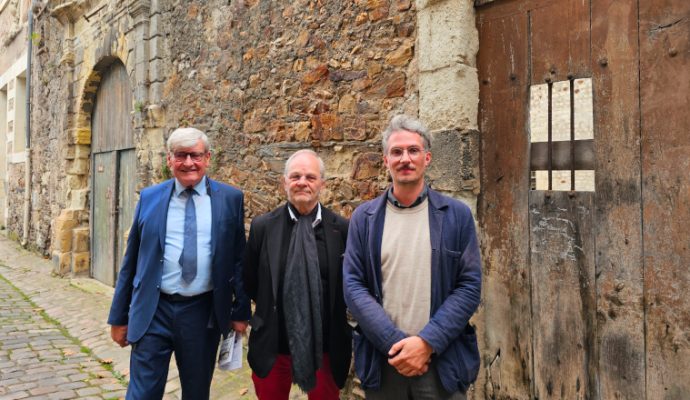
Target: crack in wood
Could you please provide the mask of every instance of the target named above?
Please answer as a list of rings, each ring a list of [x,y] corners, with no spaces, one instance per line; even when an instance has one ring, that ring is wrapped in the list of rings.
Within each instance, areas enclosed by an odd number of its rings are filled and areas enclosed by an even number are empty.
[[[687,20],[689,18],[685,17],[684,17],[668,24],[658,25],[650,29],[650,34],[655,34],[661,31],[665,30],[681,23]]]

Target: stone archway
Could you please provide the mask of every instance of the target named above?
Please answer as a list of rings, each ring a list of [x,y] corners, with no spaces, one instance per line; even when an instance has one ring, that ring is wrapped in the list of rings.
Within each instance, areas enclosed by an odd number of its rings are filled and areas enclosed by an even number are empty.
[[[91,234],[89,221],[91,220],[91,191],[90,178],[92,159],[92,116],[98,92],[104,75],[115,62],[124,68],[124,63],[116,56],[107,56],[100,59],[84,79],[83,88],[78,96],[72,128],[68,130],[68,144],[65,156],[66,162],[66,206],[54,222],[53,235],[53,260],[56,272],[61,275],[70,274],[80,274],[89,273],[91,266]]]
[[[116,60],[103,72],[92,114],[91,167],[91,211],[90,215],[91,237],[91,276],[107,285],[114,286],[125,245],[124,237],[133,217],[136,182],[136,159],[132,121],[131,117],[132,103],[131,85],[124,65]]]
[[[55,272],[59,274],[82,274],[90,271],[92,254],[90,227],[92,196],[90,174],[92,170],[92,115],[98,91],[106,71],[115,61],[124,66],[130,85],[132,103],[127,115],[131,116],[138,148],[146,148],[152,145],[162,149],[164,112],[157,106],[149,104],[148,97],[151,80],[157,80],[161,73],[161,65],[151,68],[149,35],[156,37],[157,49],[162,41],[156,36],[157,26],[150,30],[151,0],[136,0],[131,2],[112,4],[100,9],[99,17],[86,27],[76,24],[94,5],[92,1],[72,2],[51,9],[51,16],[57,18],[65,29],[64,39],[60,63],[69,86],[67,112],[64,141],[65,145],[64,172],[59,173],[66,179],[61,188],[61,211],[52,226],[52,253]],[[141,164],[151,163],[154,168],[160,167],[162,161],[143,152],[137,152],[132,144],[128,157]],[[138,182],[147,181],[136,168],[127,175]],[[116,237],[121,238],[126,236],[119,228]],[[161,90],[150,89],[156,94]],[[153,98],[159,100],[159,94]],[[83,35],[88,31],[88,37]]]

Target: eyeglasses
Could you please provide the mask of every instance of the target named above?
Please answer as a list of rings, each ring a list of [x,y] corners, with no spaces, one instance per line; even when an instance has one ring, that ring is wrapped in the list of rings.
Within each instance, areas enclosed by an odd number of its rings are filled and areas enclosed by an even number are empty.
[[[185,162],[187,159],[187,157],[190,157],[193,162],[198,162],[202,161],[204,157],[207,153],[201,152],[174,152],[173,154],[175,161],[180,162]]]
[[[410,160],[415,160],[422,156],[426,152],[424,149],[417,147],[410,147],[406,149],[400,148],[390,148],[388,157],[394,160],[401,160],[406,151]]]

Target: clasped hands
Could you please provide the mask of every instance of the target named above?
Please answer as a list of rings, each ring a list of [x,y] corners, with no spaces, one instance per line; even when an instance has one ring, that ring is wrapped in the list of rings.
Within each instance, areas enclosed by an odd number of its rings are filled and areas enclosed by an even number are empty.
[[[427,373],[433,349],[425,340],[418,336],[410,336],[395,343],[391,348],[388,353],[389,358],[388,363],[395,368],[402,375],[407,377],[418,376]]]

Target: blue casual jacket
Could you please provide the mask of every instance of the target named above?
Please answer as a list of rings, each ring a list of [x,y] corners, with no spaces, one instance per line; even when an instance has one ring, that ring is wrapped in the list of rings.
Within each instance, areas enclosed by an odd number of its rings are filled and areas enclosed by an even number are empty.
[[[430,235],[432,251],[432,285],[430,319],[419,334],[434,350],[438,372],[444,388],[450,392],[465,391],[476,378],[479,367],[479,355],[475,331],[468,321],[479,305],[481,286],[481,263],[474,222],[470,209],[465,204],[428,189]],[[381,247],[387,198],[385,193],[376,199],[363,204],[356,209],[351,219],[344,262],[344,295],[347,306],[358,325],[354,333],[355,369],[364,389],[376,389],[380,387],[382,362],[387,362],[387,353],[393,344],[405,338],[406,334],[396,327],[382,307],[381,258]]]

